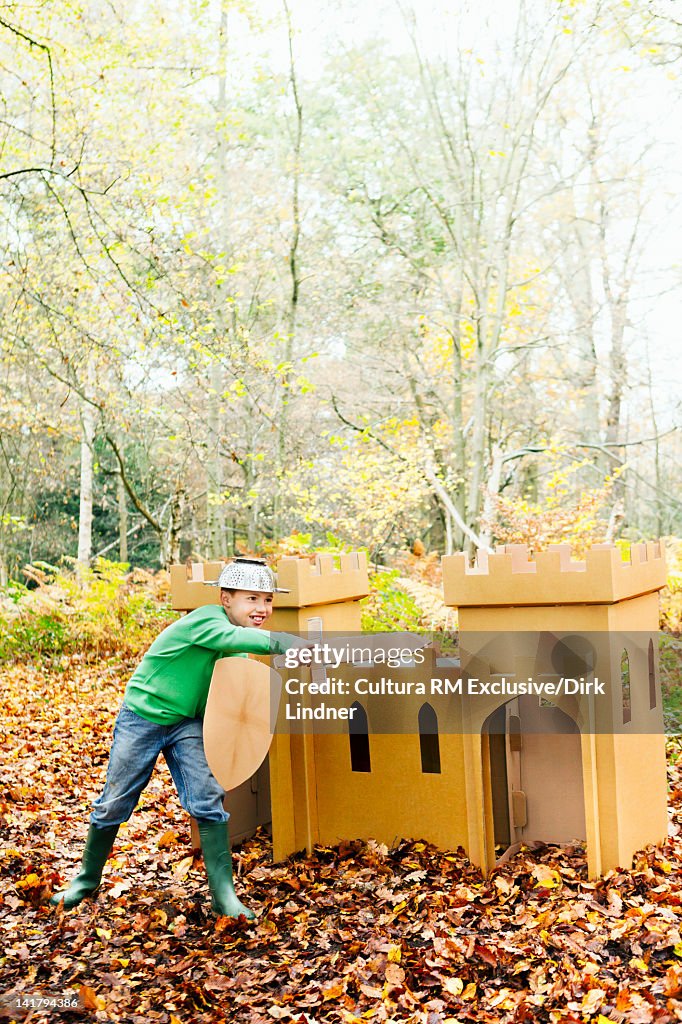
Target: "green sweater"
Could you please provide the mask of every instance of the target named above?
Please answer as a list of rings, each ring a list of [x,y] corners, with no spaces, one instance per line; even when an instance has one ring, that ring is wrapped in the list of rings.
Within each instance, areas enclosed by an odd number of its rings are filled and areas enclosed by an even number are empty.
[[[172,725],[186,718],[203,717],[214,666],[218,659],[231,655],[261,654],[281,654],[300,643],[297,638],[285,633],[273,633],[255,628],[234,626],[221,606],[211,605],[196,609],[164,629],[151,645],[129,681],[124,696],[125,705],[144,718],[159,725]]]

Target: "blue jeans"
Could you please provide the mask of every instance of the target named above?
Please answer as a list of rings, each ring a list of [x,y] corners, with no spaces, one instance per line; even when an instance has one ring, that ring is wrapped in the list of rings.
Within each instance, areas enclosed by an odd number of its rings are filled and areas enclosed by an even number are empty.
[[[149,781],[158,756],[162,752],[168,765],[183,808],[198,821],[227,822],[229,816],[222,806],[224,791],[211,773],[206,760],[203,743],[203,719],[185,719],[173,725],[163,726],[150,722],[122,704],[116,722],[104,790],[94,803],[89,823],[99,828],[120,824],[129,819]]]

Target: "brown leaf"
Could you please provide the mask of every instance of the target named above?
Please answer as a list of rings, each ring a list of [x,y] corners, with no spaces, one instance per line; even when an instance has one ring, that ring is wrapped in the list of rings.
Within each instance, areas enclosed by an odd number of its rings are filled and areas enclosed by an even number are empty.
[[[398,963],[389,962],[386,967],[385,972],[385,977],[387,984],[391,987],[402,987],[405,977],[405,971]]]
[[[79,987],[79,996],[85,1009],[92,1010],[101,1010],[105,1008],[106,1003],[102,996],[98,996],[93,988],[84,985]]]
[[[664,989],[666,996],[676,998],[682,995],[682,969],[675,964],[667,970],[665,977],[665,987]]]
[[[383,997],[383,993],[382,989],[365,984],[361,984],[360,987],[361,992],[369,998],[372,999],[380,999]]]

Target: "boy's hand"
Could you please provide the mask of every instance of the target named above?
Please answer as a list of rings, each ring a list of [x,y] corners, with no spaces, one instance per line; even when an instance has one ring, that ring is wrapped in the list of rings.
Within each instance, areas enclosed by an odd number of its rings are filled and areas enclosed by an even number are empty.
[[[300,664],[299,657],[300,652],[313,650],[317,642],[301,639],[297,645],[289,648],[287,654],[290,663],[294,661],[298,664]],[[304,659],[303,664],[309,664],[310,662]]]
[[[300,652],[312,650],[316,646],[315,641],[301,640],[296,646],[292,645],[285,654],[278,655],[272,659],[273,667],[278,668],[286,668],[290,669],[298,666],[302,664],[307,665],[311,664],[311,660],[304,659],[300,660],[299,656]]]

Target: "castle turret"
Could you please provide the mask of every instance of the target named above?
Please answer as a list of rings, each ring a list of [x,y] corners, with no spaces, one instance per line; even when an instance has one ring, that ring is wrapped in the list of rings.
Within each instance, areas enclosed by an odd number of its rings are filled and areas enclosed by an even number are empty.
[[[549,699],[534,692],[511,699],[490,694],[469,702],[466,729],[470,736],[470,753],[467,759],[467,791],[480,797],[480,820],[470,821],[471,857],[491,869],[500,846],[512,849],[533,841],[564,842],[586,840],[590,876],[618,866],[630,867],[634,852],[646,844],[664,841],[667,831],[665,742],[660,684],[657,670],[658,593],[667,580],[661,543],[634,545],[627,561],[614,546],[602,544],[589,549],[583,561],[572,561],[569,545],[558,545],[531,557],[525,545],[507,545],[491,555],[480,551],[473,567],[463,553],[443,558],[445,602],[458,608],[462,675],[499,682],[513,679],[541,684],[562,679],[563,691]]]

